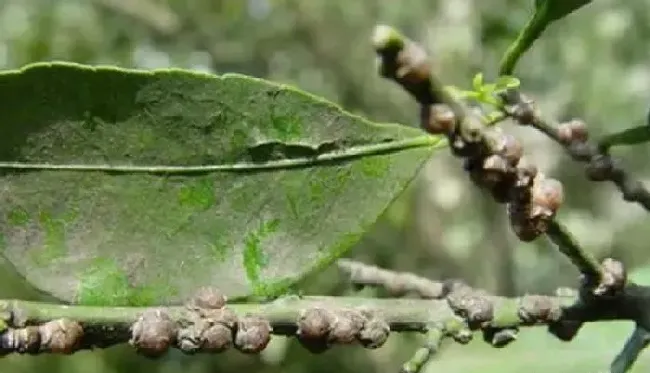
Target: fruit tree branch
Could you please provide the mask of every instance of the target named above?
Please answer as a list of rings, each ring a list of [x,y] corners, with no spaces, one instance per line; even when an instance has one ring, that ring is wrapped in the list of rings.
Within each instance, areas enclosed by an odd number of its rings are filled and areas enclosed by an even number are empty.
[[[638,203],[650,212],[650,191],[638,180],[632,177],[622,166],[619,161],[611,156],[607,146],[589,140],[586,123],[579,119],[575,119],[561,124],[554,123],[542,117],[532,101],[517,90],[511,90],[501,95],[505,105],[502,108],[503,112],[513,118],[517,123],[535,128],[562,146],[572,159],[578,162],[585,163],[585,172],[588,179],[599,182],[606,181],[612,182],[621,193],[625,201]]]
[[[431,72],[431,62],[425,49],[393,28],[381,25],[376,27],[372,42],[379,59],[380,74],[385,78],[395,81],[419,103],[421,127],[430,134],[446,135],[453,155],[464,160],[464,167],[474,184],[490,193],[497,202],[506,204],[511,226],[520,241],[532,241],[545,234],[577,268],[582,276],[576,302],[562,311],[562,316],[549,326],[549,331],[562,340],[572,340],[584,322],[624,318],[636,322],[637,329],[610,368],[614,372],[622,372],[628,369],[641,351],[648,344],[638,331],[650,330],[650,288],[627,282],[627,274],[621,262],[606,258],[600,265],[556,219],[556,213],[564,200],[562,183],[546,176],[524,158],[522,145],[513,137],[504,133],[474,110],[470,110],[458,95],[454,95]],[[583,123],[575,121],[563,128],[555,130],[543,121],[535,107],[516,90],[510,89],[500,94],[502,114],[513,117],[522,124],[531,124],[557,141],[566,143],[576,159],[588,162],[588,174],[592,180],[613,180],[623,192],[625,199],[644,203],[647,194],[650,203],[650,196],[640,183],[631,180],[602,149],[586,143],[586,128]],[[400,276],[388,276],[384,273],[382,277],[384,286],[390,289]],[[371,270],[366,270],[365,283],[372,282]]]

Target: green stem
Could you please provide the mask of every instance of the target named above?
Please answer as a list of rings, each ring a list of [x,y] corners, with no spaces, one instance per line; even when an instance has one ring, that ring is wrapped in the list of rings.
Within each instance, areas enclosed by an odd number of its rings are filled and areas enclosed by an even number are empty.
[[[299,317],[304,310],[315,307],[327,309],[331,311],[357,309],[369,312],[379,317],[389,325],[391,331],[400,332],[420,332],[430,329],[431,325],[441,326],[446,333],[457,333],[465,329],[469,333],[465,320],[459,317],[451,307],[446,299],[434,300],[399,298],[378,298],[313,296],[283,298],[267,303],[229,304],[225,305],[239,317],[248,316],[256,316],[267,320],[273,328],[273,333],[290,336],[295,334]],[[130,327],[147,309],[158,309],[167,313],[171,319],[180,324],[187,320],[187,308],[182,306],[138,307],[117,307],[87,306],[16,300],[0,300],[0,324],[5,324],[0,330],[0,345],[3,330],[20,328],[26,325],[39,325],[56,320],[65,319],[79,323],[85,329],[81,346],[98,346],[107,347],[128,342],[131,337]],[[512,327],[523,326],[519,314],[520,299],[486,295],[486,300],[493,305],[494,315],[491,321],[484,323],[485,328],[495,324],[504,327]],[[576,300],[556,297],[548,297],[552,301],[567,307]],[[431,331],[430,337],[436,337],[435,331]]]
[[[427,331],[425,345],[417,350],[413,356],[405,363],[399,373],[419,373],[425,365],[439,350],[441,343],[445,336],[443,328],[433,327]]]
[[[598,283],[601,277],[601,269],[599,264],[596,259],[581,247],[567,229],[557,221],[553,220],[550,224],[546,233],[550,240],[558,246],[559,251],[569,258],[574,265],[578,268],[581,273],[593,279]]]
[[[500,63],[499,72],[499,76],[509,75],[513,75],[515,67],[521,57],[533,44],[541,35],[545,30],[549,24],[549,22],[547,22],[546,7],[536,10],[533,16],[529,20],[517,37],[510,45],[503,57]]]
[[[441,322],[453,316],[453,312],[447,307],[441,307],[445,301],[412,299],[374,299],[349,297],[305,296],[265,303],[228,304],[227,307],[240,316],[253,315],[265,318],[272,324],[282,325],[295,324],[301,310],[317,306],[330,309],[361,307],[379,312],[394,331],[421,331],[432,322]],[[17,315],[28,324],[39,324],[63,318],[69,319],[83,324],[98,325],[109,327],[113,325],[132,324],[146,309],[157,308],[164,309],[175,320],[181,320],[188,309],[184,306],[136,307],[112,307],[72,305],[16,300],[0,300],[0,316],[4,310]]]

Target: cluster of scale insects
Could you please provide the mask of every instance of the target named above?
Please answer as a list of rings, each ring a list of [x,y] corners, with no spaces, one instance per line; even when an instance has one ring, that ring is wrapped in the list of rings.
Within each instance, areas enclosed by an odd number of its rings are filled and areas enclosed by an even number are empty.
[[[563,186],[559,180],[548,177],[525,157],[522,144],[517,138],[496,126],[486,127],[478,116],[470,113],[460,120],[449,105],[439,103],[421,106],[421,124],[423,129],[432,134],[446,136],[454,155],[464,160],[464,167],[473,182],[490,193],[497,202],[506,204],[510,223],[516,235],[523,241],[529,242],[548,230],[548,224],[554,217],[564,200]],[[583,121],[575,119],[562,124],[557,129],[559,138],[565,143],[586,142],[588,138],[586,125]],[[533,106],[528,100],[504,109],[522,125],[530,124],[537,117]]]

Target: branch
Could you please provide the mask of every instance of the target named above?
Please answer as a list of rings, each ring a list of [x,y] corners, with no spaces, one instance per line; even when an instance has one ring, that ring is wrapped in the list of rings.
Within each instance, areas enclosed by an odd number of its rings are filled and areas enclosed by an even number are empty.
[[[272,334],[295,337],[310,352],[319,353],[337,345],[357,344],[371,349],[381,347],[391,332],[426,332],[426,342],[401,369],[402,373],[417,373],[438,349],[442,339],[450,339],[464,345],[473,339],[473,331],[480,331],[485,341],[495,347],[503,347],[515,340],[519,329],[526,326],[547,325],[550,332],[564,340],[571,340],[584,322],[608,320],[635,320],[642,329],[650,326],[650,289],[628,283],[616,298],[588,298],[575,292],[553,296],[530,295],[514,298],[494,296],[455,280],[439,282],[342,259],[338,266],[355,285],[380,286],[396,289],[396,281],[405,289],[436,289],[425,294],[436,299],[383,299],[344,297],[306,297],[290,296],[262,304],[227,304],[226,299],[217,289],[201,288],[184,306],[138,307],[99,307],[55,304],[14,300],[0,300],[0,354],[19,353],[27,354],[56,353],[68,354],[85,349],[104,348],[128,342],[141,355],[151,358],[160,357],[173,347],[187,354],[202,353],[217,353],[233,348],[247,354],[260,353],[268,344]],[[631,364],[640,350],[639,338],[634,338],[618,359],[617,366]]]
[[[468,343],[472,337],[471,329],[493,334],[498,330],[526,325],[553,323],[562,316],[564,308],[573,303],[572,298],[562,297],[528,296],[521,298],[507,298],[490,295],[457,282],[446,283],[444,297],[434,300],[412,299],[379,299],[344,297],[288,297],[264,304],[227,304],[225,299],[216,289],[202,288],[185,306],[153,307],[100,307],[43,303],[18,300],[0,300],[1,329],[0,348],[1,353],[71,353],[82,349],[104,348],[128,342],[146,357],[159,357],[172,347],[187,353],[206,352],[221,352],[232,346],[245,353],[256,353],[266,348],[271,334],[296,337],[311,352],[321,352],[334,345],[358,343],[368,348],[378,348],[385,342],[389,332],[428,332],[430,337],[440,334],[462,343]]]
[[[528,125],[540,131],[562,146],[572,159],[586,164],[585,170],[587,178],[593,181],[611,181],[622,194],[624,200],[638,203],[650,212],[650,192],[640,181],[635,179],[621,166],[619,161],[610,156],[607,144],[600,144],[589,141],[588,136],[587,126],[583,121],[576,119],[559,125],[543,119],[531,100],[516,90],[511,90],[502,95],[504,103],[502,110],[522,125]]]
[[[391,296],[400,297],[409,294],[415,294],[418,298],[425,299],[440,299],[444,297],[445,291],[443,283],[432,281],[426,278],[407,272],[397,272],[384,269],[375,266],[371,266],[348,259],[339,259],[337,263],[340,270],[349,277],[351,283],[356,287],[363,287],[367,286],[384,288]]]
[[[497,202],[506,204],[512,229],[521,241],[531,241],[544,234],[566,255],[582,274],[578,300],[563,311],[561,318],[549,325],[549,331],[562,340],[571,340],[584,322],[622,318],[634,321],[646,331],[650,322],[650,288],[627,282],[626,272],[622,264],[612,259],[606,259],[600,264],[580,246],[570,234],[554,217],[563,201],[563,188],[559,181],[546,177],[524,159],[522,145],[513,137],[503,133],[494,127],[488,127],[483,116],[468,108],[462,100],[448,91],[430,71],[431,63],[424,48],[387,26],[376,26],[373,43],[380,60],[380,75],[396,82],[420,104],[421,127],[431,134],[444,134],[447,138],[453,155],[464,160],[464,167],[474,184],[490,193]],[[620,168],[614,166],[611,158],[595,147],[586,146],[586,128],[574,125],[567,131],[555,131],[543,122],[530,101],[526,100],[514,89],[502,98],[510,106],[504,106],[503,113],[518,119],[520,123],[533,125],[558,141],[567,142],[578,158],[589,160],[588,174],[595,180],[610,179],[622,187],[626,199],[635,198],[642,202],[648,193],[637,183],[631,182]],[[626,348],[613,365],[630,367],[636,357],[635,353],[627,353],[632,347]],[[631,342],[627,345],[640,346],[645,344]]]
[[[596,260],[580,247],[554,217],[564,200],[562,183],[547,177],[524,158],[522,145],[513,136],[500,132],[497,127],[488,127],[477,113],[471,110],[458,98],[453,96],[430,71],[430,62],[424,49],[395,30],[386,26],[378,26],[372,41],[380,60],[380,71],[381,75],[396,82],[409,93],[421,104],[421,127],[430,133],[446,135],[454,156],[464,159],[464,167],[474,184],[490,193],[497,202],[506,204],[512,228],[519,239],[526,242],[531,241],[543,234],[547,235],[572,262],[576,264],[588,283],[593,285],[594,289],[601,285],[603,273]]]
[[[586,278],[593,281],[597,279],[601,284],[603,275],[596,260],[581,247],[577,243],[570,233],[566,228],[555,221],[551,221],[549,225],[546,233],[549,239],[558,247],[559,251],[569,258],[571,261]],[[603,288],[598,290],[599,294],[608,290],[607,289]]]

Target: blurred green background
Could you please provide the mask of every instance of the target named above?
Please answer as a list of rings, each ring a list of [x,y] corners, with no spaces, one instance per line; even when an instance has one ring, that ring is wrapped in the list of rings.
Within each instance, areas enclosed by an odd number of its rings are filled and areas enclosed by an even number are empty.
[[[532,11],[533,0],[413,0],[409,1],[277,0],[0,0],[0,69],[16,68],[35,61],[60,60],[143,68],[179,67],[220,73],[238,72],[294,85],[331,100],[372,120],[417,124],[417,106],[398,86],[377,77],[369,37],[375,23],[388,23],[424,44],[435,58],[435,69],[447,83],[467,87],[475,73],[483,70],[488,80],[494,77],[500,56]],[[470,185],[455,159],[440,151],[404,194],[349,256],[363,261],[401,271],[410,271],[435,279],[457,277],[499,294],[550,293],[557,287],[575,285],[577,271],[543,239],[531,244],[518,243],[508,227],[503,209]],[[650,2],[645,0],[600,0],[551,27],[519,65],[517,74],[547,116],[564,120],[579,115],[589,123],[593,136],[643,123],[650,103]],[[416,335],[393,336],[383,348],[372,352],[357,348],[336,348],[321,355],[311,355],[292,340],[276,338],[261,356],[244,356],[236,352],[213,356],[187,357],[175,352],[158,361],[145,360],[124,347],[63,357],[47,356],[32,357],[12,356],[0,360],[0,372],[187,372],[311,372],[395,372],[421,342]],[[505,125],[524,142],[526,152],[544,172],[564,181],[567,203],[559,215],[586,248],[600,258],[612,255],[628,264],[638,280],[650,284],[647,213],[636,205],[625,203],[610,184],[586,183],[581,166],[571,163],[558,147],[534,131]],[[632,326],[625,323],[603,323],[585,327],[574,343],[557,342],[542,329],[522,331],[519,341],[504,349],[492,349],[479,340],[469,346],[447,345],[424,372],[567,372],[603,372],[622,345]],[[306,292],[337,295],[351,294],[335,269],[329,269],[310,284]],[[639,178],[649,179],[648,146],[614,151]],[[35,297],[10,271],[0,273],[0,297]],[[636,364],[635,372],[646,371],[650,366],[650,353]]]

